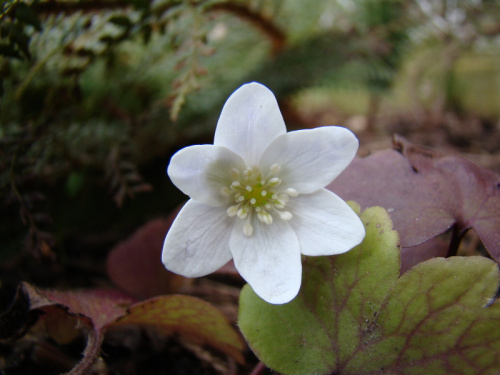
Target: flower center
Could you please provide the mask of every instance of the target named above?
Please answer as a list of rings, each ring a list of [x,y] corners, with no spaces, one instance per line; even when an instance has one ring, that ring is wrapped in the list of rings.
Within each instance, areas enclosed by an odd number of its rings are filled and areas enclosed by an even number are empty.
[[[289,198],[298,196],[298,192],[292,188],[281,190],[279,187],[282,181],[278,176],[281,168],[278,164],[274,164],[267,175],[262,174],[258,167],[247,168],[242,172],[234,167],[230,172],[232,183],[228,186],[221,188],[221,195],[229,198],[232,204],[227,210],[228,216],[247,220],[243,229],[244,234],[248,237],[253,235],[252,217],[255,215],[263,223],[270,225],[274,222],[271,213],[275,213],[283,220],[291,220],[292,214],[288,211],[284,210]]]

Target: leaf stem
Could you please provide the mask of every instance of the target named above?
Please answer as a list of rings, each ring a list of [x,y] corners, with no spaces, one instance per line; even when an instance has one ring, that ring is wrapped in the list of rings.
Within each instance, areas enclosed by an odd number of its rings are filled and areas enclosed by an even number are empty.
[[[103,339],[103,334],[102,330],[98,330],[94,327],[90,327],[89,330],[87,345],[83,354],[82,360],[69,372],[64,375],[84,375],[88,374],[99,356]]]
[[[267,368],[262,362],[259,362],[252,371],[250,375],[262,375]]]

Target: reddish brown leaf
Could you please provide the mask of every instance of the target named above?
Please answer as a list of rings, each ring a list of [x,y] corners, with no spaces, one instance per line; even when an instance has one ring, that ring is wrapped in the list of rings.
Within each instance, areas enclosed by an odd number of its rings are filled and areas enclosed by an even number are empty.
[[[378,205],[387,209],[400,236],[402,247],[411,247],[422,243],[444,232],[456,224],[458,234],[463,235],[468,228],[474,228],[492,257],[500,262],[500,177],[494,173],[478,166],[462,158],[454,156],[441,156],[427,150],[411,145],[399,137],[394,144],[401,151],[387,150],[377,152],[365,158],[358,158],[328,187],[344,199],[357,201],[363,208]]]
[[[41,310],[45,312],[45,326],[58,342],[69,342],[74,334],[74,322],[78,321],[85,324],[75,325],[84,328],[89,337],[82,361],[68,374],[74,375],[87,373],[99,355],[104,334],[110,326],[120,326],[124,324],[141,324],[155,327],[155,331],[169,335],[175,332],[194,343],[209,345],[232,357],[238,362],[243,363],[242,351],[244,347],[243,341],[227,321],[221,312],[211,305],[197,298],[179,295],[159,297],[133,304],[134,300],[123,293],[109,290],[91,290],[75,292],[65,292],[36,289],[27,283],[22,283],[10,309],[0,317],[0,330],[1,338],[13,338],[23,331],[31,312]],[[59,319],[62,308],[68,316],[76,318],[72,323],[71,319]],[[50,318],[51,313],[55,319]]]
[[[99,355],[105,329],[108,325],[119,317],[125,314],[125,308],[132,302],[131,298],[117,292],[100,290],[76,292],[64,292],[40,290],[33,287],[27,283],[22,283],[14,304],[21,306],[23,301],[29,301],[25,306],[26,311],[43,310],[48,314],[55,311],[54,306],[61,307],[84,324],[81,328],[87,328],[87,344],[82,360],[67,374],[72,375],[84,374],[89,372]],[[58,327],[57,321],[47,319],[49,330],[56,333],[56,339],[66,340],[70,338],[71,332],[64,331],[69,321],[60,319]],[[10,315],[20,313],[10,310]]]
[[[72,342],[81,335],[80,324],[78,324],[78,317],[69,313],[64,309],[59,306],[47,306],[43,308],[45,313],[40,317],[43,322],[43,325],[49,336],[59,344],[64,345],[68,344]]]
[[[117,245],[110,253],[107,260],[107,270],[110,277],[119,287],[135,296],[142,298],[147,298],[163,294],[173,293],[177,291],[184,281],[183,277],[170,272],[166,270],[161,261],[161,254],[165,236],[177,212],[176,210],[168,219],[156,219],[146,224],[135,232],[131,237]]]
[[[439,238],[434,237],[419,245],[413,247],[409,247],[401,248],[401,266],[400,273],[403,274],[417,264],[435,257],[446,257],[448,250],[448,243],[442,239],[438,237]]]
[[[73,292],[47,291],[38,290],[38,293],[46,297],[53,304],[57,304],[68,309],[69,313],[79,316],[83,320],[89,321],[96,331],[101,331],[108,325],[113,322],[126,313],[126,308],[135,301],[133,299],[119,292],[107,290],[93,290]]]

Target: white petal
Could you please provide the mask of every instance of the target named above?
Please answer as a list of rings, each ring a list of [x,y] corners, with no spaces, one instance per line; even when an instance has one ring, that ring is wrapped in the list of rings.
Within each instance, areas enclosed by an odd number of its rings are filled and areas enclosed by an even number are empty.
[[[325,189],[321,189],[315,193],[307,195],[301,195],[288,201],[287,207],[293,214],[293,218],[288,222],[295,231],[298,237],[302,254],[313,256],[340,254],[346,252],[361,243],[365,235],[365,229],[359,217],[343,200],[333,193]]]
[[[276,220],[270,225],[262,223],[254,218],[253,224],[253,235],[249,237],[244,235],[243,230],[246,220],[238,220],[233,229],[230,241],[230,246],[236,268],[244,279],[249,283],[257,294],[268,303],[281,304],[291,301],[299,292],[302,274],[302,268],[300,250],[297,237],[286,221]]]
[[[227,148],[210,145],[195,145],[179,150],[171,159],[167,171],[168,174],[173,183],[182,191],[193,199],[211,206],[221,206],[227,203],[227,198],[223,197],[220,192],[221,188],[230,185],[232,181],[229,172],[232,168],[245,169],[245,164],[242,158]]]
[[[249,166],[257,165],[262,153],[277,136],[286,133],[286,127],[274,95],[268,88],[258,83],[254,82],[242,86],[229,97],[222,110],[215,133],[214,145],[227,147],[242,156]]]
[[[339,175],[350,163],[356,154],[359,142],[352,132],[343,127],[327,126],[308,130],[293,131],[276,138],[264,153],[260,163],[261,168],[265,172],[274,164],[280,165],[282,169],[280,176],[283,182],[283,188],[292,187],[302,194],[308,194],[323,188]]]
[[[166,268],[171,271],[187,277],[197,277],[206,275],[215,271],[228,262],[232,257],[229,248],[229,240],[234,223],[234,219],[228,218],[224,208],[212,207],[190,199],[181,210],[168,232],[163,246],[162,261]]]

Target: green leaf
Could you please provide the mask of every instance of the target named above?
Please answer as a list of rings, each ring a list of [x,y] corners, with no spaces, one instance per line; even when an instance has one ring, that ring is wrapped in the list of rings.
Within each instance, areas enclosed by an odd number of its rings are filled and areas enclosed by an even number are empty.
[[[186,340],[199,344],[207,344],[234,358],[239,363],[244,363],[242,352],[244,348],[244,343],[222,314],[214,307],[208,303],[193,297],[182,295],[170,295],[157,297],[132,305],[129,309],[127,314],[115,322],[114,326],[125,324],[137,324],[154,327],[156,332],[162,332],[167,335],[177,333]]]
[[[500,304],[491,302],[499,284],[498,266],[492,261],[481,257],[434,259],[420,264],[399,278],[399,260],[398,239],[387,212],[379,206],[365,210],[361,216],[366,228],[366,237],[362,244],[345,254],[329,257],[309,257],[304,261],[303,285],[297,298],[285,305],[271,305],[260,299],[247,284],[242,291],[240,302],[239,325],[246,339],[261,361],[271,368],[285,374],[457,374],[498,373],[500,369],[500,331],[497,326],[500,316]]]
[[[422,263],[403,275],[389,294],[379,314],[375,331],[380,337],[354,359],[345,369],[350,373],[369,373],[383,368],[406,373],[418,373],[424,366],[431,374],[465,374],[496,373],[500,372],[500,330],[498,325],[500,318],[500,305],[498,301],[489,306],[498,288],[499,274],[497,265],[491,260],[481,257],[453,257],[448,259],[436,258]],[[370,360],[373,356],[380,359],[375,362]]]

